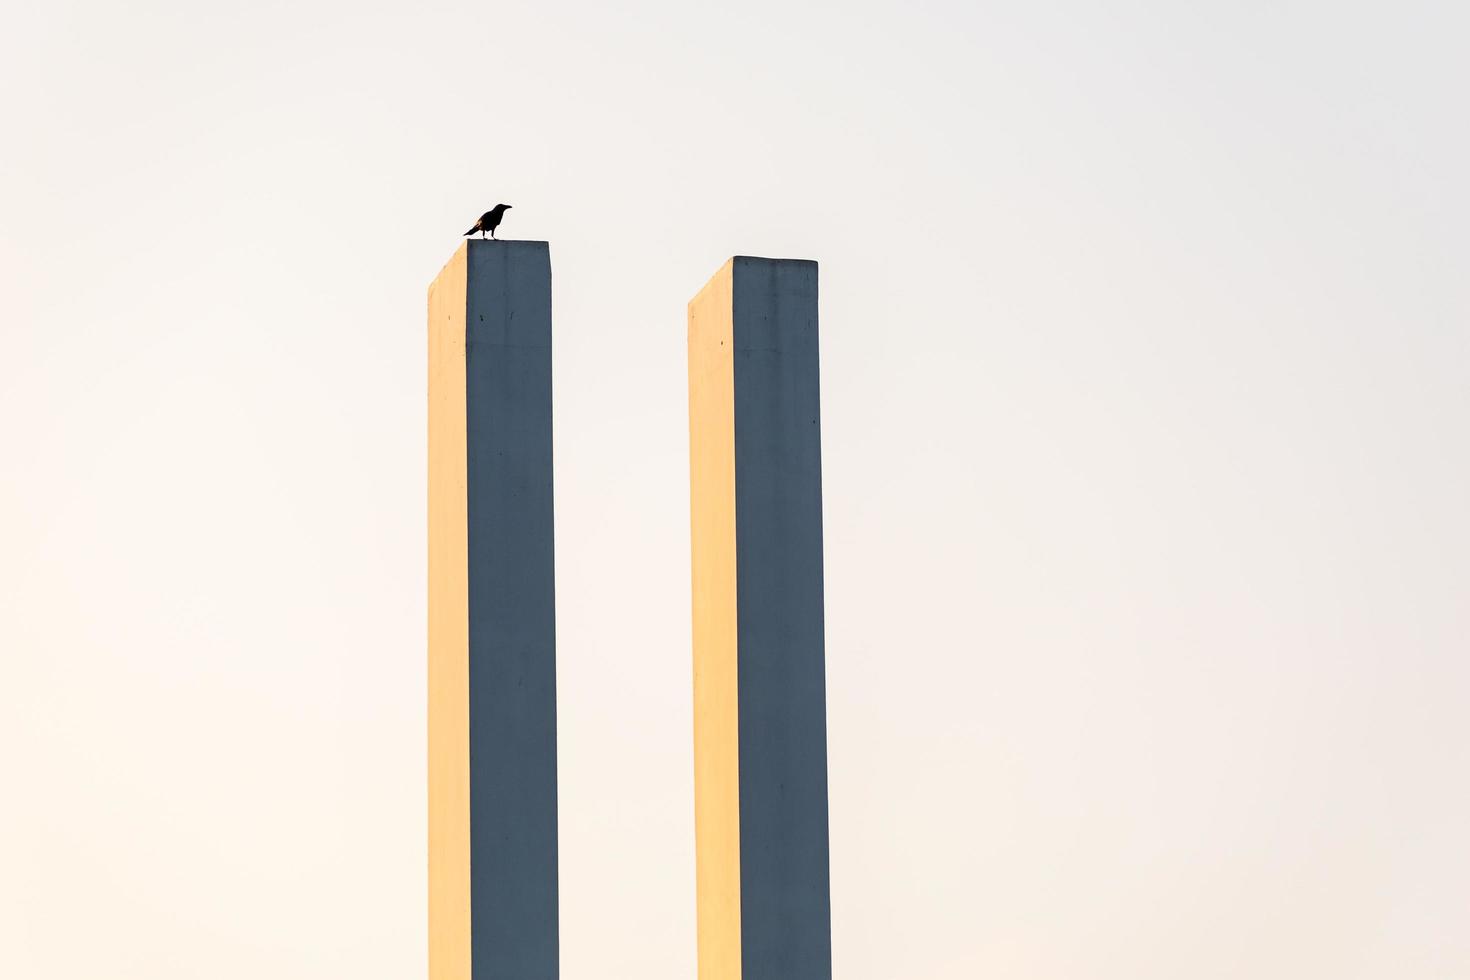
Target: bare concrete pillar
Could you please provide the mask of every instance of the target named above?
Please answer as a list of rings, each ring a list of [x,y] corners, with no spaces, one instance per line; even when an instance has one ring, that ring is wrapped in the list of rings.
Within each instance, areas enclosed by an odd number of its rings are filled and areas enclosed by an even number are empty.
[[[429,630],[429,973],[431,980],[556,980],[558,973],[558,892],[555,631],[552,471],[551,277],[548,243],[471,240],[460,247],[429,289],[429,556]]]
[[[728,262],[689,304],[689,352],[698,940],[699,980],[831,980],[825,702],[821,480],[816,262],[737,257]]]

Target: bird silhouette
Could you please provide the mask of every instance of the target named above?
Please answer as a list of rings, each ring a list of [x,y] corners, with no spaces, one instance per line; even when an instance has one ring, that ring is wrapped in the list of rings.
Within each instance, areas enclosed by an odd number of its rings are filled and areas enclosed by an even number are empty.
[[[495,208],[483,214],[468,231],[464,233],[465,237],[471,236],[477,232],[481,233],[482,239],[488,231],[490,237],[494,238],[494,231],[501,222],[505,212],[513,206],[506,204],[498,204]]]

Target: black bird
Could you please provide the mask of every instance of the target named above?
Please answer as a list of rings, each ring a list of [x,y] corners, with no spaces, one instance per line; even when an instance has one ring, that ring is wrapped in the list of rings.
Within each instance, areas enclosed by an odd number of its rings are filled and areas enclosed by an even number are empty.
[[[490,238],[494,238],[494,231],[501,222],[505,211],[509,210],[512,206],[505,204],[498,204],[495,208],[484,213],[468,231],[464,233],[465,237],[470,236],[477,232],[481,233],[482,239],[488,231]]]

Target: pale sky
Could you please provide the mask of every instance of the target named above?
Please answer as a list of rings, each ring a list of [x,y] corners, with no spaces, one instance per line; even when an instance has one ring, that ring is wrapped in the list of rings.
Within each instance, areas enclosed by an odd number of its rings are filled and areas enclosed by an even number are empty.
[[[507,201],[506,237],[550,240],[554,268],[562,974],[568,980],[687,980],[695,973],[685,303],[732,253],[820,261],[834,974],[844,980],[1452,979],[1470,976],[1470,503],[1470,10],[1461,3],[344,3],[328,0],[236,4],[11,1],[0,47],[0,976],[22,980],[399,980],[425,976],[425,289],[479,212]]]

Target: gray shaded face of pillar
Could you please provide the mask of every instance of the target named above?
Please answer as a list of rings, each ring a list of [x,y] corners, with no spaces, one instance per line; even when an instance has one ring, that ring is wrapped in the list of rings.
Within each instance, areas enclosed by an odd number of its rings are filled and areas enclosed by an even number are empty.
[[[466,354],[467,409],[472,860],[471,871],[474,980],[554,980],[558,974],[557,801],[550,264],[546,243],[470,243],[468,268]]]
[[[742,963],[743,980],[820,980],[831,976],[828,817],[826,751],[821,464],[816,263],[736,258],[734,273],[735,481],[737,553]]]

